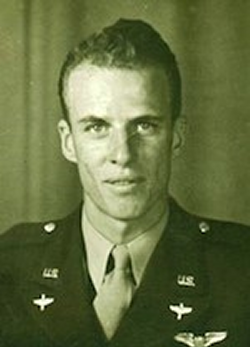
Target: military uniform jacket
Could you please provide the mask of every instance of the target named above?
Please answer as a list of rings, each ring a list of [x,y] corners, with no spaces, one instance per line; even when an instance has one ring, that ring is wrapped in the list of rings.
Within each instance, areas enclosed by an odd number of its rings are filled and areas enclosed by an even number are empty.
[[[181,210],[176,204],[172,203],[168,225],[148,264],[142,282],[135,295],[131,305],[112,340],[107,342],[92,306],[95,293],[89,277],[85,257],[84,242],[80,228],[81,208],[66,218],[52,223],[23,224],[15,227],[0,238],[0,346],[21,347],[171,347],[191,346],[250,347],[250,276],[249,227],[235,224],[201,219]]]

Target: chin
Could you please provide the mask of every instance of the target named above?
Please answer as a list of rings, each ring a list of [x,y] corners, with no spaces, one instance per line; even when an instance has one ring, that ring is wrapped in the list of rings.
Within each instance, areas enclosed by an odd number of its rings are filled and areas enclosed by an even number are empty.
[[[143,216],[145,212],[143,208],[136,208],[133,206],[126,207],[124,206],[120,207],[118,206],[115,208],[111,208],[106,211],[107,215],[108,214],[115,219],[123,220],[124,221],[128,221],[133,220],[139,218]]]

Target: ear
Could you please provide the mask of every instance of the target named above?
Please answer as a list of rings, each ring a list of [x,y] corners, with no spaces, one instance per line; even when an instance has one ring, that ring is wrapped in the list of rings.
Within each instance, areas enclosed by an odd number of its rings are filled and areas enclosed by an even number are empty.
[[[172,154],[173,158],[178,157],[184,145],[185,141],[187,124],[186,118],[184,116],[180,116],[175,122],[173,127],[173,131],[172,150]]]
[[[69,124],[66,120],[62,119],[61,119],[58,124],[58,131],[60,136],[61,142],[61,148],[63,156],[69,161],[75,163],[77,162],[77,160],[74,143],[71,128]]]

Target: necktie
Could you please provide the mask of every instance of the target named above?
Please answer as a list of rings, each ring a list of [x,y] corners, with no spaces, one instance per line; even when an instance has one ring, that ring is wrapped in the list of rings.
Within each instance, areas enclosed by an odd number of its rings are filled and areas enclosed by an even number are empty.
[[[114,260],[114,270],[107,275],[94,301],[94,305],[97,315],[105,333],[107,338],[111,339],[130,304],[132,299],[135,286],[133,282],[131,270],[130,256],[127,247],[124,245],[118,245],[113,249],[112,253]]]

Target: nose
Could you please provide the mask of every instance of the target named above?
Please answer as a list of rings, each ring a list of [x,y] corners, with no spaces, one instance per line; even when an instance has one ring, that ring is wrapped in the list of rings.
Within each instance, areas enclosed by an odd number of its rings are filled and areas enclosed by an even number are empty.
[[[116,164],[122,166],[126,166],[131,160],[133,153],[133,135],[129,133],[126,129],[120,129],[115,131],[114,131],[112,135],[111,136],[109,146],[109,159],[111,163]]]

